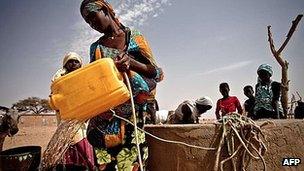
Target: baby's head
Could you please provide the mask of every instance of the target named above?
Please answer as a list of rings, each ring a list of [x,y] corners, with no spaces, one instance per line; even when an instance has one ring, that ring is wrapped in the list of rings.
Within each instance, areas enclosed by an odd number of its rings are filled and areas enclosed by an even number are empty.
[[[70,52],[66,54],[63,60],[63,68],[65,68],[67,72],[68,73],[69,73],[80,68],[81,68],[82,64],[82,59],[77,53],[73,52]]]

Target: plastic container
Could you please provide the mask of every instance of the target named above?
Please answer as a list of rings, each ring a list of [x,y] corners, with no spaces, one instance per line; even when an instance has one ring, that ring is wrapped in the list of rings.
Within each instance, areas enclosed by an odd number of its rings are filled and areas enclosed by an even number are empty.
[[[24,147],[19,147],[10,149],[0,152],[0,170],[3,171],[14,171],[18,170],[27,171],[33,171],[38,170],[39,164],[40,164],[41,154],[41,147],[39,146],[22,146]]]
[[[59,110],[61,120],[62,119],[72,119],[85,120],[91,118],[125,102],[130,99],[130,95],[128,90],[126,86],[123,81],[123,76],[117,69],[112,59],[110,58],[103,58],[89,64],[82,68],[72,72],[66,75],[61,77],[53,82],[51,86],[50,105],[54,110]]]

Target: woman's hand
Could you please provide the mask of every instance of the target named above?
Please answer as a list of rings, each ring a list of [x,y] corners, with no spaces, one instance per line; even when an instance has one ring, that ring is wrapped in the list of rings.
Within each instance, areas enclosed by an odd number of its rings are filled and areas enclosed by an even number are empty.
[[[115,61],[114,61],[117,68],[120,72],[125,72],[129,70],[130,66],[130,60],[131,60],[128,54],[124,52],[120,53],[117,57]]]
[[[135,58],[131,55],[125,52],[121,52],[116,58],[115,62],[114,60],[116,66],[120,72],[125,72],[131,70],[136,72],[139,74],[144,76],[148,78],[155,78],[155,77],[157,74],[156,67],[150,64],[145,64],[135,60]]]

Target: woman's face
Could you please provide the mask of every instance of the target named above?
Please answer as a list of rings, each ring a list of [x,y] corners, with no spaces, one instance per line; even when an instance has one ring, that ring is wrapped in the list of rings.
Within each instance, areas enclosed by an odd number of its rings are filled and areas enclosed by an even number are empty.
[[[95,30],[101,33],[106,33],[110,31],[111,22],[112,22],[110,15],[106,14],[103,10],[98,11],[100,12],[91,12],[88,16],[88,18],[86,22]]]
[[[75,70],[80,68],[81,67],[81,63],[77,60],[73,59],[70,59],[70,61],[69,59],[65,65],[66,70],[69,72],[71,72]]]
[[[270,81],[270,77],[271,77],[269,73],[265,70],[260,70],[259,72],[258,70],[258,75],[262,82],[266,83]]]

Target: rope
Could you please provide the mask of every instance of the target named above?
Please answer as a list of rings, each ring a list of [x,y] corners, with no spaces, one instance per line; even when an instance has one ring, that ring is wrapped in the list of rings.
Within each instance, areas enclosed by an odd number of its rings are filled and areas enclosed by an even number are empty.
[[[183,145],[191,148],[195,148],[205,150],[210,150],[214,151],[217,150],[216,156],[217,160],[214,167],[214,170],[218,170],[218,163],[220,163],[220,169],[223,170],[223,164],[229,160],[232,160],[239,152],[243,147],[244,151],[244,152],[248,153],[250,157],[254,158],[255,159],[261,159],[263,163],[264,169],[265,171],[266,169],[266,164],[262,154],[247,140],[242,138],[239,134],[237,130],[238,126],[236,125],[240,124],[244,126],[244,125],[248,124],[252,125],[252,130],[259,131],[254,134],[261,133],[262,136],[262,132],[260,130],[261,126],[257,126],[251,119],[242,117],[238,115],[235,116],[229,117],[222,122],[224,123],[221,123],[223,131],[222,134],[221,141],[218,146],[217,148],[211,148],[192,145],[183,142],[177,141],[167,140],[154,135],[140,128],[137,128],[137,129],[150,136],[160,141],[168,143]],[[227,130],[226,126],[230,126],[231,130],[239,140],[241,143],[237,148],[236,150],[232,150],[232,154],[227,158],[219,162],[219,158],[220,152],[225,140],[224,140],[227,135]],[[127,119],[117,115],[114,112],[113,116],[126,122],[134,126],[136,125]],[[251,147],[258,155],[258,157],[252,154],[250,150],[247,148],[247,144],[251,146]],[[258,140],[261,146],[259,146],[265,149],[263,150],[267,150],[265,145],[264,144],[261,140]],[[237,123],[233,123],[230,119],[234,119],[238,121]],[[244,157],[246,153],[243,153],[242,157]],[[269,123],[264,123],[261,125],[265,125]],[[241,130],[245,128],[240,128]],[[231,144],[234,146],[234,143]],[[245,140],[246,144],[244,142]],[[243,163],[242,164],[244,167]]]
[[[125,73],[127,72],[122,73],[124,74],[125,79],[127,83],[128,88],[130,92],[131,102],[133,116],[133,120],[135,124],[134,125],[135,137],[137,149],[139,157],[138,156],[139,160],[140,170],[143,171],[144,171],[143,169],[143,165],[141,155],[139,143],[138,136],[137,117],[136,119],[136,117],[134,101],[131,87],[130,81],[127,74]]]
[[[261,131],[261,127],[269,123],[270,122],[263,123],[262,126],[258,126],[254,121],[249,118],[240,115],[236,113],[231,113],[231,114],[223,117],[221,121],[222,133],[221,143],[218,146],[218,150],[216,154],[216,161],[214,166],[214,170],[218,170],[218,166],[220,163],[220,170],[223,171],[223,164],[230,160],[234,166],[235,162],[234,159],[242,160],[240,164],[244,171],[248,166],[251,158],[258,160],[259,158],[263,163],[264,171],[266,170],[266,164],[263,156],[267,149],[263,141],[259,137],[260,134],[265,141],[265,137]],[[220,150],[225,143],[228,148],[229,153],[229,157],[219,162],[219,159],[221,151]],[[234,143],[230,144],[228,139],[237,139],[241,143],[237,147],[234,151]],[[258,150],[252,143],[252,139],[259,143],[258,146]],[[249,157],[248,162],[246,167],[244,164],[246,155]],[[258,156],[254,155],[249,149],[249,146]]]
[[[123,74],[127,83],[128,88],[130,92],[132,109],[134,123],[133,123],[127,119],[126,119],[115,114],[115,113],[112,109],[111,111],[113,112],[113,116],[126,122],[134,126],[136,143],[137,147],[137,150],[139,154],[139,159],[140,167],[141,171],[143,171],[143,167],[142,163],[140,150],[138,140],[138,133],[137,131],[139,130],[148,135],[160,141],[168,143],[177,144],[183,145],[191,148],[195,148],[205,150],[216,150],[216,148],[203,147],[194,145],[191,145],[184,142],[169,140],[164,139],[154,135],[142,129],[137,127],[137,124],[133,124],[138,122],[136,122],[136,117],[134,103],[131,86],[129,79],[126,73],[124,72]]]
[[[169,140],[161,138],[150,133],[140,128],[137,128],[137,129],[150,136],[151,136],[151,137],[163,142],[182,145],[192,148],[195,148],[205,150],[216,150],[216,148],[200,147],[202,146],[191,145],[184,142]],[[124,118],[115,114],[113,114],[113,116],[126,122],[133,125],[134,127],[134,123],[133,123],[127,119]]]

